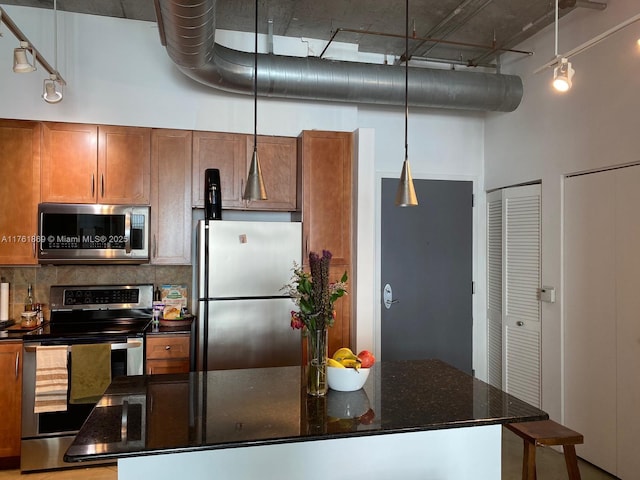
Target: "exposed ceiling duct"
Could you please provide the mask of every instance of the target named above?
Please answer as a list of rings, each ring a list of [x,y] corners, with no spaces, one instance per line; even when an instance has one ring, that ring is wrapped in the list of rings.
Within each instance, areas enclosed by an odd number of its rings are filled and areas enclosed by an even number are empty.
[[[398,66],[327,60],[314,57],[291,57],[260,53],[258,61],[258,95],[287,98],[388,105],[404,105],[404,67]],[[156,0],[157,18],[162,42],[170,57],[184,74],[203,84],[229,92],[253,94],[254,54],[230,49],[215,43],[215,0]],[[515,110],[521,101],[523,93],[522,80],[517,76],[477,72],[420,68],[411,68],[409,76],[409,104],[413,106],[508,112]]]

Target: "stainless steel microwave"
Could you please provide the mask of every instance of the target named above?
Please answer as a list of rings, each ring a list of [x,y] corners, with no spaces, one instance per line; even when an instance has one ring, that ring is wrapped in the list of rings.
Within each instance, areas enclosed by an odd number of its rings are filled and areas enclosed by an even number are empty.
[[[139,205],[67,204],[43,203],[38,206],[38,259],[41,264],[136,264],[149,262],[149,244],[150,206]]]

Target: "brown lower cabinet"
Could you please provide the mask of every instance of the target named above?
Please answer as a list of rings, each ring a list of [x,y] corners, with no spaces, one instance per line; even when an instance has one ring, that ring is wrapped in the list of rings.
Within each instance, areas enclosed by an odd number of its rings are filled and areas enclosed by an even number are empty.
[[[170,448],[189,444],[189,381],[176,381],[170,383],[164,380],[160,383],[155,383],[151,377],[147,392],[147,435],[146,444],[147,448]],[[168,403],[167,399],[173,399]]]
[[[21,400],[22,378],[22,342],[0,342],[0,410],[4,419],[0,423],[0,468],[16,468],[19,464],[21,441]]]
[[[146,339],[146,366],[145,370],[147,375],[174,373],[188,373],[190,369],[190,334],[188,333],[148,335]]]

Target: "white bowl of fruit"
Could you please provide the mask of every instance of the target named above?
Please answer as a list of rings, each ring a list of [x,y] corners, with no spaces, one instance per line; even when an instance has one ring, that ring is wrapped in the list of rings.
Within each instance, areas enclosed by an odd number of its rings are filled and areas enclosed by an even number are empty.
[[[370,367],[374,364],[375,359],[371,352],[364,350],[356,356],[349,348],[343,347],[336,351],[332,358],[328,358],[327,379],[329,388],[338,391],[347,392],[359,390],[363,387],[369,375]]]

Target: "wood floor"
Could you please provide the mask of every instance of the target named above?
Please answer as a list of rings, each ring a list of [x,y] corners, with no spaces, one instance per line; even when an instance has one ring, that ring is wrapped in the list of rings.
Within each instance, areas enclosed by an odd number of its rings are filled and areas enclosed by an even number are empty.
[[[19,470],[10,470],[0,471],[0,480],[117,480],[117,468],[113,466],[107,466],[50,472],[32,473],[21,475]],[[502,480],[520,480],[522,469],[522,440],[511,432],[503,428]],[[551,448],[538,447],[536,455],[537,459],[537,475],[540,480],[566,480],[567,476],[563,455]],[[614,477],[586,462],[579,460],[579,464],[582,480],[616,480]]]
[[[83,468],[55,471],[30,473],[21,475],[19,470],[10,470],[0,471],[0,480],[89,480],[117,480],[117,466],[102,467]]]

